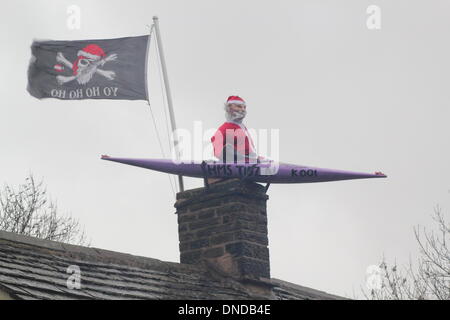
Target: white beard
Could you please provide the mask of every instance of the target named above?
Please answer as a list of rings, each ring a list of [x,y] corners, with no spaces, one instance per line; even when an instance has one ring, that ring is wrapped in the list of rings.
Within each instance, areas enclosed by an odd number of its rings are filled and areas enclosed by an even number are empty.
[[[246,111],[228,111],[228,109],[225,113],[226,120],[228,121],[240,123],[242,122],[246,115]]]
[[[95,73],[97,69],[97,65],[92,64],[81,70],[79,68],[78,72],[77,81],[79,84],[85,84],[89,82],[92,77]]]

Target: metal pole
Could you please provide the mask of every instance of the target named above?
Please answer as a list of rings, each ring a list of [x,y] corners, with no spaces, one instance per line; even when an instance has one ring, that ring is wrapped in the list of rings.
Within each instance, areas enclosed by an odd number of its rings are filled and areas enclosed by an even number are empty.
[[[162,70],[167,97],[171,125],[174,136],[174,149],[177,161],[179,159],[178,144],[178,136],[176,132],[176,125],[173,107],[171,92],[168,80],[167,70],[165,61],[165,57],[163,52],[163,48],[160,34],[158,18],[157,16],[153,16],[153,19],[156,33],[157,43],[162,69]],[[183,177],[180,174],[178,177],[180,191],[184,191]]]

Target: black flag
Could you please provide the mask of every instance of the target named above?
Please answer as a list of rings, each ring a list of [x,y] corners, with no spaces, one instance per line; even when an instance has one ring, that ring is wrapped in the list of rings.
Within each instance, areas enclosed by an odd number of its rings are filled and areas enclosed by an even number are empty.
[[[28,71],[28,92],[33,96],[39,99],[44,98],[53,98],[69,100],[90,99],[114,99],[137,100],[147,100],[147,56],[149,35],[144,36],[111,39],[72,41],[34,41],[31,47],[32,55]]]

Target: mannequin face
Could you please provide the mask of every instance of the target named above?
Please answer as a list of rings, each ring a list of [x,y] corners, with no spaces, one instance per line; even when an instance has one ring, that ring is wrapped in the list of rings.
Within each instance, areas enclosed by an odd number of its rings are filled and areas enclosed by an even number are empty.
[[[225,115],[226,119],[229,121],[242,122],[246,115],[246,107],[245,105],[235,104],[228,104],[225,109],[226,110]]]
[[[235,111],[239,112],[246,111],[246,105],[230,104],[230,109],[231,111]]]

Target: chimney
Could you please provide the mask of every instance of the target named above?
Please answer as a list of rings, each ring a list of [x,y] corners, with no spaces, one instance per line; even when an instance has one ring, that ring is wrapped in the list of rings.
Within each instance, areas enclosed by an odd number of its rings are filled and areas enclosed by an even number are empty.
[[[177,194],[177,199],[175,206],[178,217],[180,262],[187,264],[199,264],[203,263],[226,275],[248,281],[267,282],[270,277],[266,202],[268,198],[263,185],[238,179],[229,179],[204,187],[185,191]]]

